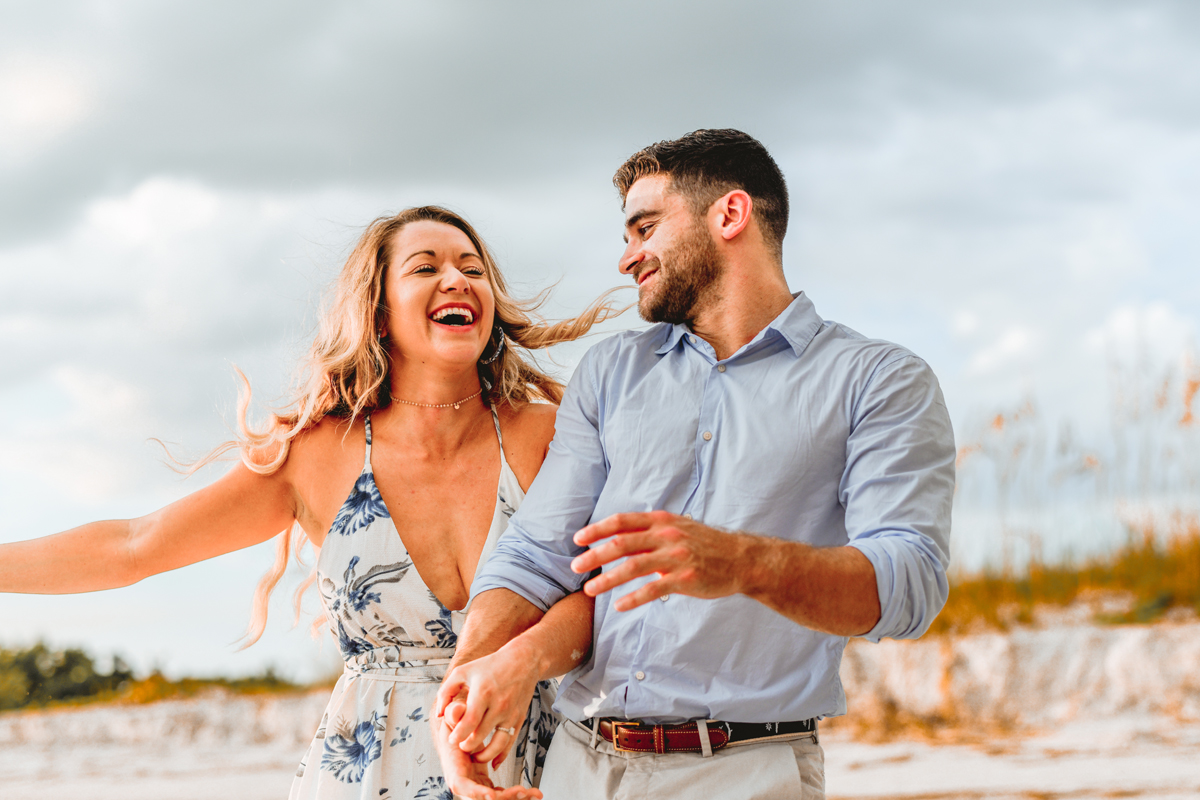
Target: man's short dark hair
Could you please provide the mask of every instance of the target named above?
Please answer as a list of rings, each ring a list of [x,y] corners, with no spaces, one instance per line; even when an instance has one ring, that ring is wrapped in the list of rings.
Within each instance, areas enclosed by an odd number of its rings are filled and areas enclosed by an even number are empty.
[[[613,181],[624,201],[631,186],[639,179],[657,174],[667,174],[670,179],[669,188],[686,198],[693,213],[703,213],[718,199],[730,191],[742,189],[753,199],[753,211],[768,245],[780,256],[789,218],[789,206],[786,184],[781,170],[762,144],[746,133],[733,129],[701,129],[674,140],[660,141],[632,155],[616,172]]]

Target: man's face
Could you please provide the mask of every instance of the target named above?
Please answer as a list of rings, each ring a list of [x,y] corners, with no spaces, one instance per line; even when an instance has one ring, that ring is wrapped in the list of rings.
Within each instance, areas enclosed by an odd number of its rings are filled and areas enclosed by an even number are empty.
[[[692,214],[685,199],[677,193],[668,191],[669,176],[655,175],[635,181],[626,196],[626,249],[620,263],[620,270],[633,276],[639,287],[639,313],[646,321],[691,324],[694,320],[698,309],[707,301],[722,270],[721,257],[702,216]]]

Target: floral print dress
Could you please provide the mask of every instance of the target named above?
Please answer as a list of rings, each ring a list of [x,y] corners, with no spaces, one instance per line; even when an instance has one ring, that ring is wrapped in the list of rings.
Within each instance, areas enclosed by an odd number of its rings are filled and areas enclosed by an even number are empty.
[[[375,483],[371,463],[371,430],[369,417],[365,419],[366,453],[363,470],[329,530],[317,561],[317,582],[325,611],[345,663],[315,737],[301,763],[291,789],[290,800],[450,800],[428,721],[467,612],[447,610],[427,587],[413,565]],[[492,777],[497,786],[536,786],[556,722],[552,709],[555,687],[549,681],[539,683],[511,754]],[[501,447],[501,468],[495,512],[479,564],[483,564],[525,494],[504,458],[498,416],[491,409]]]

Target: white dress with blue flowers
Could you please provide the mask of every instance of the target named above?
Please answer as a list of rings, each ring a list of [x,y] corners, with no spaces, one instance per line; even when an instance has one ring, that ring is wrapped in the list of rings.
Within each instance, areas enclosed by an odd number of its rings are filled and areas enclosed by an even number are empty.
[[[433,743],[429,718],[467,611],[448,611],[428,588],[413,565],[375,483],[371,462],[371,426],[366,418],[366,453],[363,470],[329,530],[317,561],[317,580],[322,602],[346,664],[313,741],[301,763],[291,789],[290,800],[451,800]],[[553,714],[554,684],[542,681],[538,686],[511,755],[492,776],[497,786],[537,785],[556,720]],[[495,512],[479,563],[485,561],[525,494],[504,458],[501,438],[501,468]],[[498,418],[493,407],[497,436],[501,437]]]

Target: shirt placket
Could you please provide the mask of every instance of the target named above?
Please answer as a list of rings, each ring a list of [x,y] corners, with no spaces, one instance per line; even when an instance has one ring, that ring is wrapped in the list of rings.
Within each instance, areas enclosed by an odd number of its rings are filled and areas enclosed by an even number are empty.
[[[718,379],[723,377],[727,366],[716,363],[715,353],[709,344],[689,333],[683,346],[692,350],[678,353],[683,359],[695,359],[702,362],[696,372],[701,393],[701,400],[694,449],[695,464],[687,498],[680,515],[688,519],[703,520],[708,493],[707,486],[719,432],[717,428],[718,410],[721,404],[721,391]],[[636,625],[638,641],[627,679],[624,704],[627,716],[637,717],[640,710],[648,706],[654,693],[653,657],[654,647],[645,637],[645,622],[643,617]],[[651,603],[638,610],[643,614],[669,614],[674,613],[669,607],[670,595],[659,598],[666,603]]]
[[[682,515],[689,519],[704,520],[709,493],[708,488],[714,456],[719,438],[719,409],[721,405],[721,380],[725,379],[726,365],[717,363],[715,352],[707,342],[689,333],[688,344],[694,351],[684,356],[703,360],[701,397],[694,449],[694,477]]]

